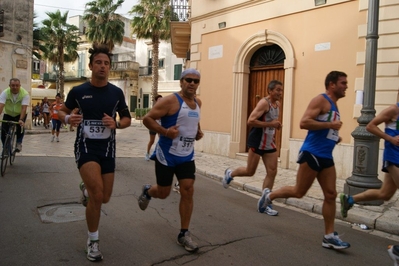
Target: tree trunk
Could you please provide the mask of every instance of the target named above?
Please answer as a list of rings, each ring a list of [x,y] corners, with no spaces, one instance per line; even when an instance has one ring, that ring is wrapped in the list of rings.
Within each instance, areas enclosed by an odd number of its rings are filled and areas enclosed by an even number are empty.
[[[155,97],[158,93],[158,80],[159,72],[158,74],[159,60],[159,37],[157,36],[153,36],[152,41],[153,49],[152,68],[152,92],[151,99],[154,104],[155,98]]]
[[[59,92],[61,96],[62,99],[66,98],[64,96],[64,85],[65,81],[64,72],[64,64],[60,64],[59,69]]]
[[[59,61],[58,70],[59,68],[58,79],[58,89],[59,89],[58,93],[60,93],[62,99],[64,99],[64,79],[65,81],[64,74],[64,48],[61,44],[58,49],[60,54]]]

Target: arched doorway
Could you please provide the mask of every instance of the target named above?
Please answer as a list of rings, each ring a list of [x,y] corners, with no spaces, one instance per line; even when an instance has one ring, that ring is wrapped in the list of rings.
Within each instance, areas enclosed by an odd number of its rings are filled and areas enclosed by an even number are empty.
[[[267,86],[271,80],[278,80],[284,83],[284,74],[285,72],[284,67],[285,53],[277,44],[273,44],[271,45],[263,46],[256,51],[251,58],[250,63],[250,68],[248,92],[248,109],[247,111],[248,117],[260,99],[267,96]],[[278,148],[278,152],[280,156],[282,130],[276,130],[276,143]],[[282,98],[280,101],[280,106],[279,121],[282,121],[283,113],[284,92]],[[247,137],[249,133],[250,127],[247,127]]]
[[[233,70],[233,97],[232,120],[229,150],[229,157],[235,158],[237,153],[245,151],[247,138],[246,131],[248,103],[248,92],[250,72],[250,61],[256,51],[265,46],[272,44],[276,44],[283,50],[285,55],[284,66],[284,96],[283,103],[285,107],[283,115],[283,123],[280,153],[280,167],[284,168],[288,168],[289,164],[289,156],[290,136],[292,111],[288,108],[292,106],[293,84],[295,63],[294,50],[289,40],[281,33],[270,30],[264,30],[256,33],[249,37],[241,46],[237,52],[234,63]]]

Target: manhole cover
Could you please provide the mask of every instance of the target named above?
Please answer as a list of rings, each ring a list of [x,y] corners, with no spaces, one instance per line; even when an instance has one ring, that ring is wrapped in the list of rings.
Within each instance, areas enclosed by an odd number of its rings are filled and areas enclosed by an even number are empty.
[[[53,205],[38,207],[38,211],[40,216],[41,221],[44,223],[62,223],[85,220],[85,212],[86,208],[80,204],[72,203],[70,204],[63,204]]]

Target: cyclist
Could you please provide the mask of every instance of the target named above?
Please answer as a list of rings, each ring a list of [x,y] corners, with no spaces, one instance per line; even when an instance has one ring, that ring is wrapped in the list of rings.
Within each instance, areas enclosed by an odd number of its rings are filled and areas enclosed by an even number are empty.
[[[0,113],[4,112],[3,120],[8,120],[18,122],[16,133],[17,139],[16,152],[22,152],[22,144],[24,133],[21,129],[24,125],[27,115],[27,108],[30,102],[29,93],[25,89],[21,87],[20,80],[16,78],[12,78],[9,83],[9,87],[4,90],[0,95]],[[8,131],[9,127],[8,123],[3,122],[2,125],[1,136],[1,140],[3,144]]]

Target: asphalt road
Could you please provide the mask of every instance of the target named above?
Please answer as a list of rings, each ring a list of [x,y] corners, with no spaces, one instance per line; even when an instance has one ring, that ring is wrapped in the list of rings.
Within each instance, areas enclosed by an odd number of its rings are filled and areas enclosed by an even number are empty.
[[[179,194],[174,192],[165,200],[153,199],[146,211],[141,211],[136,203],[142,184],[155,182],[153,162],[145,162],[141,156],[136,158],[118,158],[116,177],[113,195],[110,202],[103,206],[103,213],[100,224],[100,243],[104,258],[102,265],[363,265],[393,265],[387,253],[387,244],[393,244],[393,240],[352,229],[346,224],[337,222],[336,229],[342,235],[342,239],[351,243],[352,247],[341,252],[322,248],[323,220],[318,216],[313,216],[278,206],[279,216],[273,217],[257,213],[255,209],[257,198],[231,189],[223,189],[219,183],[198,174],[195,186],[195,205],[190,229],[194,240],[200,245],[199,253],[191,254],[175,243],[180,226],[178,210]],[[73,158],[51,157],[26,157],[18,156],[14,166],[9,167],[5,176],[0,178],[0,265],[88,265],[92,264],[85,258],[84,248],[87,237],[85,220],[71,221],[66,220],[84,214],[84,208],[77,204],[80,194],[78,187],[80,180]],[[48,215],[57,215],[56,222],[43,222],[39,216],[39,207],[58,206],[61,210],[71,206],[71,211],[58,215],[56,211],[49,211]]]

